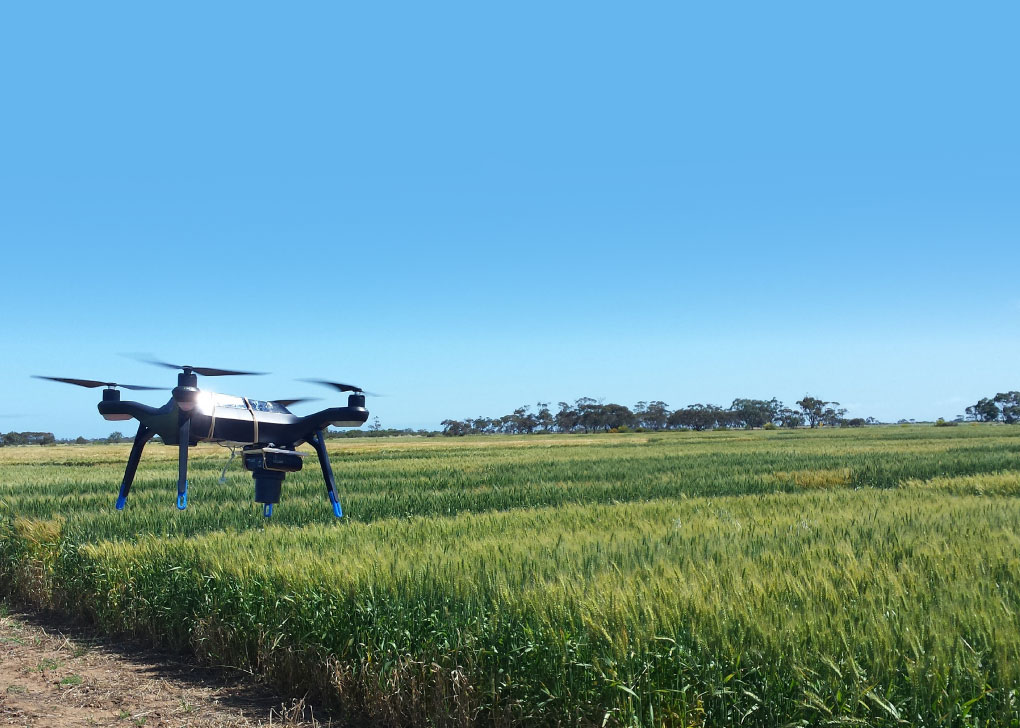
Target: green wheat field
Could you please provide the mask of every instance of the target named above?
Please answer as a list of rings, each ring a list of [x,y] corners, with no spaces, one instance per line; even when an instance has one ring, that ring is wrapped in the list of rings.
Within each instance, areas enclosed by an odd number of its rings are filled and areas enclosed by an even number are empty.
[[[113,510],[128,445],[0,448],[0,581],[12,598],[82,616],[113,634],[129,633],[196,654],[204,661],[247,668],[298,694],[308,693],[362,725],[772,726],[815,725],[1020,726],[1020,427],[963,425],[948,428],[890,426],[867,429],[332,440],[330,450],[346,518],[332,518],[315,458],[285,481],[283,499],[270,523],[252,501],[253,482],[234,460],[222,484],[217,483],[228,451],[207,445],[193,450],[189,509],[175,510],[176,449],[149,445],[125,512]]]

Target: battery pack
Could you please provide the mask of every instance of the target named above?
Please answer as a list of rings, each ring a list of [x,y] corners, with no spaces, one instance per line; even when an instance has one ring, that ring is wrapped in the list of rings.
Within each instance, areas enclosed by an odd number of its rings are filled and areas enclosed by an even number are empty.
[[[304,454],[291,450],[268,447],[243,451],[243,461],[245,469],[254,472],[261,470],[266,470],[280,472],[296,472],[302,469]]]

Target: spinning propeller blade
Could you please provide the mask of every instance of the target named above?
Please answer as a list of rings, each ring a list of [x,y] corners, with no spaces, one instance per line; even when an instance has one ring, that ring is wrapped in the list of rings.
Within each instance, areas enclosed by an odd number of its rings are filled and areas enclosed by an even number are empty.
[[[123,384],[93,380],[55,377],[36,375],[31,375],[36,378],[71,384],[88,388],[104,387],[117,388],[140,391],[145,390],[157,391],[167,388],[136,385]]]
[[[257,372],[221,369],[206,367],[178,367],[182,369],[186,368],[191,370],[198,374],[205,376],[220,376],[243,375],[261,376],[267,374],[263,372]]]
[[[272,400],[273,403],[278,404],[286,408],[288,408],[295,404],[307,402],[318,401],[318,398],[298,398],[296,399],[282,399]]]
[[[197,374],[205,376],[257,375],[264,375],[264,372],[256,372],[224,369],[186,365],[182,365],[165,362],[153,359],[146,356],[139,356],[131,355],[131,357],[143,362],[172,369],[181,370],[189,370]]]
[[[386,395],[366,391],[359,387],[351,384],[341,383],[318,379],[302,379],[301,381],[318,384],[324,386],[332,387],[340,392],[353,392],[375,397],[382,397]]]

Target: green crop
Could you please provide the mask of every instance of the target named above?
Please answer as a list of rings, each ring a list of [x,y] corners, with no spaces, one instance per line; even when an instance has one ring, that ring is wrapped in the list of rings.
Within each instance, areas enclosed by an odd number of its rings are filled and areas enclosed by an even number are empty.
[[[200,446],[192,457],[192,504],[184,514],[173,509],[174,449],[150,447],[124,513],[112,511],[126,446],[0,449],[0,503],[8,515],[0,550],[0,575],[7,590],[38,604],[81,613],[111,631],[130,631],[219,663],[247,666],[291,689],[312,692],[356,718],[389,725],[1020,725],[1020,430],[1002,426],[980,427],[464,438],[355,441],[329,445],[347,518],[332,519],[316,465],[288,477],[277,515],[268,525],[251,502],[251,477],[237,469],[219,486],[222,450]]]

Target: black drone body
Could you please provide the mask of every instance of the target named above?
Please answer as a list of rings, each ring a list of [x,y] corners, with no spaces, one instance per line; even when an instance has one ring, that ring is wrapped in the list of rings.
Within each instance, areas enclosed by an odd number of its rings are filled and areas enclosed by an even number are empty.
[[[269,517],[279,500],[285,473],[301,470],[303,455],[295,449],[306,441],[315,449],[323,475],[327,494],[335,516],[343,516],[326,447],[324,433],[327,426],[358,427],[368,419],[365,391],[352,385],[313,380],[349,394],[347,407],[331,407],[300,418],[290,412],[288,406],[302,400],[264,401],[222,394],[198,388],[198,374],[209,376],[253,374],[249,372],[154,363],[181,370],[170,400],[160,408],[122,399],[118,388],[137,390],[158,388],[85,380],[50,377],[43,378],[88,387],[106,387],[97,409],[105,419],[114,421],[136,419],[139,423],[116,504],[117,511],[124,509],[145,444],[157,434],[164,444],[178,447],[177,509],[185,510],[188,497],[188,449],[203,441],[241,447],[244,467],[252,473],[255,486],[255,501],[263,504],[265,517]]]

